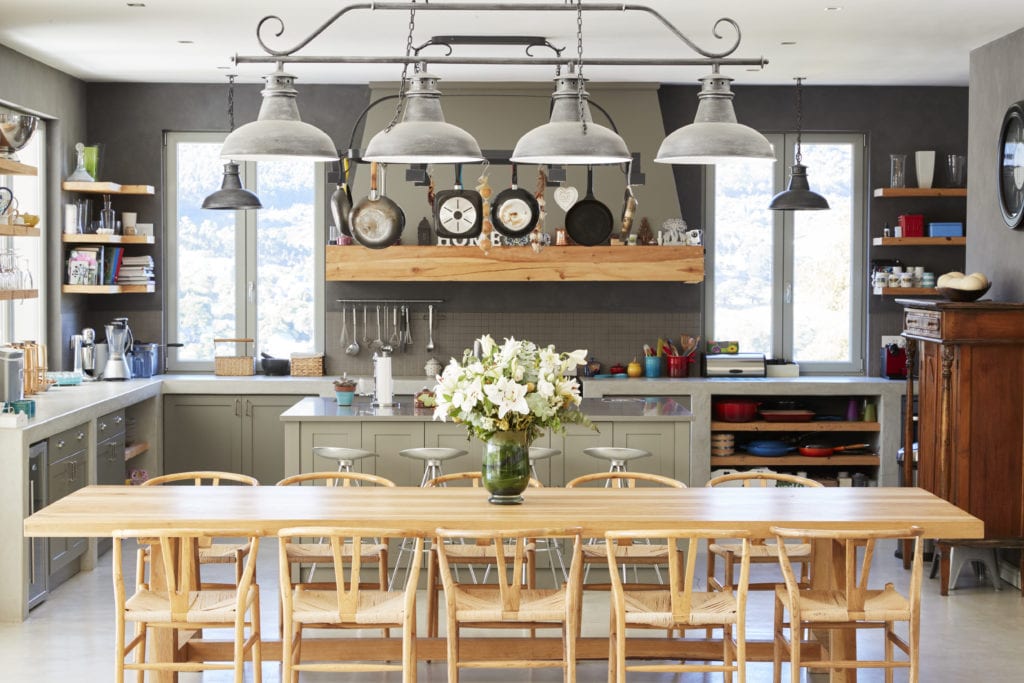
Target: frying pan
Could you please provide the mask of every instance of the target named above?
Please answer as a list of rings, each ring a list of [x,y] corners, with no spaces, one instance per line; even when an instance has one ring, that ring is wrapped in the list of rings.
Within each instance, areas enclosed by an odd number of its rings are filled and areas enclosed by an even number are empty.
[[[349,214],[349,226],[354,239],[365,247],[376,249],[384,248],[394,244],[400,239],[405,223],[405,216],[399,206],[377,190],[378,170],[377,162],[372,162],[370,173],[370,188],[368,196],[356,203]]]
[[[638,202],[635,197],[632,190],[631,185],[627,184],[625,192],[624,203],[621,224],[620,239],[623,244],[627,243]]]
[[[492,222],[495,229],[501,234],[510,238],[516,238],[528,235],[536,226],[539,216],[539,205],[535,197],[527,191],[518,187],[517,182],[517,165],[512,163],[512,172],[511,187],[500,192],[492,205]]]
[[[436,193],[434,203],[435,230],[439,236],[453,238],[474,238],[481,234],[483,216],[482,207],[482,198],[479,192],[462,188],[462,164],[456,164],[456,178],[453,190],[444,190]]]
[[[818,444],[806,445],[800,445],[799,450],[801,455],[813,457],[826,457],[841,452],[849,450],[868,449],[872,446],[866,443],[859,443],[842,446],[826,446]]]
[[[351,191],[348,185],[349,167],[349,159],[345,158],[342,162],[342,167],[340,180],[331,197],[330,206],[334,220],[342,235],[352,236],[349,224],[349,216],[352,206],[352,200]]]
[[[566,231],[575,243],[585,246],[594,246],[604,243],[609,237],[613,229],[613,215],[607,206],[596,199],[593,190],[593,169],[588,164],[587,173],[587,194],[583,199],[576,202],[568,211],[565,218]]]

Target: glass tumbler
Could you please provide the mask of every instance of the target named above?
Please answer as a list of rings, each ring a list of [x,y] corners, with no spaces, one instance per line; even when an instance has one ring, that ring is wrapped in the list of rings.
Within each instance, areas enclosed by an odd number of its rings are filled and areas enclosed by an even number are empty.
[[[947,170],[950,187],[964,187],[966,166],[966,158],[964,155],[950,154],[947,157]]]
[[[890,154],[890,187],[895,188],[904,188],[906,175],[906,154]]]

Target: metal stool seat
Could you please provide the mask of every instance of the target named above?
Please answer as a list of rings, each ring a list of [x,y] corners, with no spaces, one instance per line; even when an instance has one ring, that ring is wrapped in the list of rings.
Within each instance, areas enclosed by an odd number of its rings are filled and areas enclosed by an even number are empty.
[[[610,461],[609,472],[625,472],[629,461],[651,456],[651,452],[640,449],[621,447],[592,447],[583,449],[584,453],[592,457]]]
[[[568,581],[568,575],[559,543],[557,539],[547,538],[537,538],[535,542],[536,551],[544,551],[548,553],[548,558],[555,587],[560,586],[554,562],[550,560],[552,553],[554,554],[562,573],[562,581]],[[549,459],[563,452],[559,449],[530,446],[529,451],[529,459],[531,474],[535,480],[541,481],[536,468],[536,461]]]
[[[350,472],[354,471],[354,461],[370,457],[379,457],[377,453],[362,449],[342,447],[323,446],[311,448],[314,456],[338,461],[338,472]]]
[[[424,464],[424,470],[419,487],[425,487],[427,483],[433,479],[442,475],[442,462],[468,454],[466,450],[441,447],[418,447],[400,450],[400,456],[416,460],[421,460]],[[406,539],[400,543],[388,589],[392,589],[402,565],[402,559],[406,552],[414,553],[414,540]],[[430,553],[430,543],[428,538],[424,545],[424,553]]]

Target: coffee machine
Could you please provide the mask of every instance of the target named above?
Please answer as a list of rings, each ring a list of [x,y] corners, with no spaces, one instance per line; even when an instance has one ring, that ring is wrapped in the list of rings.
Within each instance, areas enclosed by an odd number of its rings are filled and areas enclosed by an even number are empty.
[[[103,379],[109,381],[118,381],[127,380],[132,378],[131,368],[128,359],[128,355],[132,347],[133,341],[127,318],[116,318],[110,323],[105,325],[108,355],[103,371]]]

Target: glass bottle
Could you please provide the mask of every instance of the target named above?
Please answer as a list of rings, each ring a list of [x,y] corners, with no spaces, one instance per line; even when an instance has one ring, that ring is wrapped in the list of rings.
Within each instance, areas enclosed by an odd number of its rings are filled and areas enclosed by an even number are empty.
[[[104,229],[115,230],[115,213],[111,206],[111,199],[110,195],[103,195],[103,207],[100,212],[100,224]]]

